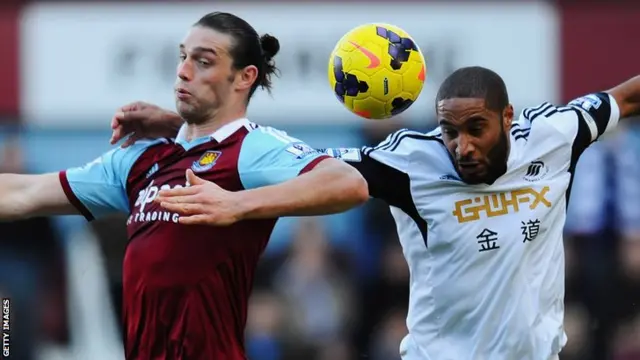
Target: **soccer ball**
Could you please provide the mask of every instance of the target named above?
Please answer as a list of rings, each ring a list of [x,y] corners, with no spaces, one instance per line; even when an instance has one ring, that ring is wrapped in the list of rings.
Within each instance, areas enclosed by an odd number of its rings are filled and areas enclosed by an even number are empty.
[[[409,108],[418,97],[422,89],[426,76],[426,64],[423,56],[417,45],[407,32],[393,25],[387,24],[365,24],[351,30],[339,40],[331,54],[328,69],[329,82],[338,99],[352,112],[367,119],[385,119],[399,114]]]

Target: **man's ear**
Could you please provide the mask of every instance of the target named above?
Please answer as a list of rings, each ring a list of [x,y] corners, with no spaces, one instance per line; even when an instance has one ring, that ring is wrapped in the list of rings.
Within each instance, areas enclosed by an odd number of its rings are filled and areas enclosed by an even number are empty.
[[[258,71],[257,67],[253,65],[249,65],[242,69],[237,72],[235,78],[235,86],[237,90],[249,90],[257,80],[258,75]]]
[[[508,104],[503,111],[502,115],[503,121],[503,126],[505,130],[510,131],[514,116],[514,110],[512,104]]]

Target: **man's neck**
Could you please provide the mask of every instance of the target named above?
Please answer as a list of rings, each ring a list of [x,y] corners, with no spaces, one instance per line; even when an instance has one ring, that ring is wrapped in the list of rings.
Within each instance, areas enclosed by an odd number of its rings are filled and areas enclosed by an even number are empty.
[[[195,124],[186,124],[185,138],[188,141],[211,135],[227,124],[239,119],[246,117],[246,109],[242,109],[241,111],[227,111],[220,109],[219,111],[213,114],[203,123]]]

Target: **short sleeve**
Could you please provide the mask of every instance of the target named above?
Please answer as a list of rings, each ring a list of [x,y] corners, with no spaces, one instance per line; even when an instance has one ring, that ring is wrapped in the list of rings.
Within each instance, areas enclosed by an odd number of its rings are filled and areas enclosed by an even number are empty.
[[[580,97],[571,101],[565,106],[555,106],[549,103],[544,103],[538,106],[525,109],[518,122],[525,128],[527,124],[534,128],[536,122],[545,122],[564,135],[568,142],[572,144],[573,154],[580,154],[592,143],[597,140],[603,135],[615,129],[619,120],[620,112],[616,101],[609,93],[599,92]]]
[[[413,209],[414,207],[411,191],[410,178],[408,174],[408,166],[411,152],[413,151],[408,138],[417,137],[426,137],[421,133],[404,129],[389,135],[386,139],[376,146],[359,148],[332,148],[323,150],[323,152],[335,158],[345,161],[357,169],[367,181],[371,197],[383,200],[390,205],[403,209]]]
[[[326,154],[349,163],[360,172],[367,182],[370,196],[384,201],[390,206],[401,210],[415,221],[420,231],[426,234],[427,223],[421,217],[414,202],[412,188],[411,172],[416,170],[410,168],[411,159],[423,143],[417,146],[416,141],[429,140],[441,141],[439,135],[427,134],[403,129],[393,133],[375,147],[351,148],[332,148],[323,150]]]
[[[365,155],[388,166],[401,172],[407,172],[407,168],[409,163],[409,156],[413,149],[407,145],[408,141],[402,141],[415,136],[426,136],[423,134],[418,132],[405,129],[402,129],[391,134],[384,140],[374,147],[363,147],[362,152]]]
[[[592,142],[597,140],[602,135],[615,129],[618,123],[620,115],[619,107],[614,97],[606,92],[601,92],[584,96],[573,100],[569,102],[568,106],[574,109],[578,112],[578,118],[586,123],[589,130],[590,137]]]
[[[319,152],[300,140],[288,136],[285,132],[269,127],[258,127],[247,134],[242,143],[238,161],[238,171],[243,187],[249,189],[281,183],[296,177],[301,174],[310,170],[322,160],[330,157],[325,154]]]
[[[129,213],[129,203],[126,188],[128,174],[136,161],[148,147],[160,141],[141,141],[127,148],[116,148],[102,155],[93,161],[81,167],[71,168],[60,172],[60,181],[69,201],[90,221],[108,214],[118,212]]]

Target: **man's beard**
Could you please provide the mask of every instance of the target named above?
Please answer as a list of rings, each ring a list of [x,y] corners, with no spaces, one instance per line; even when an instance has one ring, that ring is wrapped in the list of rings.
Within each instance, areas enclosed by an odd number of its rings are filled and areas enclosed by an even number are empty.
[[[488,164],[485,175],[481,177],[474,177],[465,179],[461,177],[464,182],[470,185],[485,184],[491,185],[501,176],[506,173],[507,167],[507,160],[509,149],[509,144],[507,136],[504,130],[504,127],[501,121],[501,128],[498,143],[493,146],[487,155]]]
[[[509,149],[508,139],[503,127],[501,125],[501,134],[498,142],[489,152],[487,156],[490,164],[486,177],[483,182],[491,185],[501,176],[505,174],[507,170],[507,161]]]

